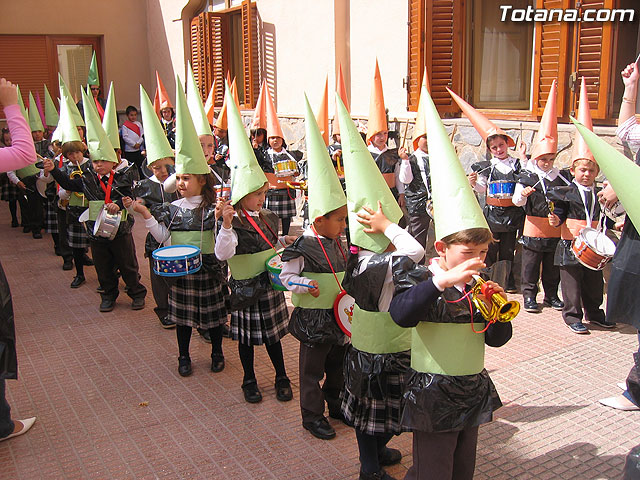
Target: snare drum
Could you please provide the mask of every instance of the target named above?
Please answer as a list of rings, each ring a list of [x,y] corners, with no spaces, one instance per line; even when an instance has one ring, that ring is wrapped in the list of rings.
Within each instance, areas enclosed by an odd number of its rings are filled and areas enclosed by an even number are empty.
[[[266,267],[269,279],[273,289],[279,291],[287,291],[287,288],[283,284],[279,276],[282,270],[282,261],[279,253],[276,253],[266,261]]]
[[[604,232],[588,227],[586,227],[573,239],[571,249],[579,263],[588,268],[594,270],[602,270],[607,263],[613,258],[616,248],[612,240],[607,237]]]
[[[339,327],[347,336],[351,337],[351,325],[355,300],[352,296],[348,295],[346,291],[342,290],[335,299],[334,306],[334,316]]]
[[[200,248],[190,245],[172,245],[157,249],[152,252],[153,268],[155,274],[162,276],[167,276],[171,277],[182,276],[199,271],[202,265]]]
[[[111,214],[106,210],[106,206],[103,206],[98,215],[94,224],[93,235],[99,237],[106,238],[112,241],[115,237],[122,219],[122,211],[119,211],[115,214]]]
[[[231,185],[227,183],[223,184],[219,184],[214,186],[215,190],[217,199],[229,200],[231,197]]]
[[[512,199],[515,189],[516,182],[505,180],[490,181],[487,186],[487,196],[486,203],[493,206],[500,206],[504,207],[509,206],[513,206]]]
[[[297,162],[291,159],[286,159],[278,161],[273,164],[275,175],[278,177],[285,177],[296,176],[299,174]]]

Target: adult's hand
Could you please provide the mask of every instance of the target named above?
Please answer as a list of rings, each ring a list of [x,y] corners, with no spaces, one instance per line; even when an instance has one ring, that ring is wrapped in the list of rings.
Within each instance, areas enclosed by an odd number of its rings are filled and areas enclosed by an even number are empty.
[[[12,105],[16,105],[18,103],[17,90],[16,86],[11,83],[4,78],[0,78],[0,104],[5,107]]]

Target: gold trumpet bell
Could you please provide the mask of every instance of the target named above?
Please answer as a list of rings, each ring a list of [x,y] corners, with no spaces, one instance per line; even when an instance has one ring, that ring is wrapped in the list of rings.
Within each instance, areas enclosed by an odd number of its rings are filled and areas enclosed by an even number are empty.
[[[510,322],[517,316],[520,310],[520,306],[519,302],[506,300],[499,294],[492,294],[490,298],[491,304],[490,309],[478,295],[483,295],[486,299],[487,286],[486,282],[480,277],[474,277],[476,282],[472,289],[472,300],[477,309],[481,312],[486,321]]]

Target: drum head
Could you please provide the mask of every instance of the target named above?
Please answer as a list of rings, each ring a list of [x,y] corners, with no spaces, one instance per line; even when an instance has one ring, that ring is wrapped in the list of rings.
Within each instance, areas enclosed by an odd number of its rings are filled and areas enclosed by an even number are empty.
[[[97,236],[105,217],[106,211],[103,207],[99,213],[94,224],[93,233],[94,236]]]
[[[272,256],[267,262],[267,267],[275,271],[281,271],[282,269],[283,263],[279,253],[277,253]]]
[[[197,255],[199,251],[199,248],[194,246],[188,245],[177,245],[173,246],[169,246],[158,249],[153,252],[153,258],[162,259],[169,259],[191,257],[189,256]]]
[[[600,255],[610,257],[614,255],[616,247],[613,241],[607,237],[605,233],[592,228],[587,227],[581,231],[586,243],[597,253]]]
[[[346,291],[342,290],[338,295],[334,303],[334,316],[339,327],[347,336],[351,337],[351,320],[353,312],[353,308],[355,304],[355,300],[352,296],[348,295]]]

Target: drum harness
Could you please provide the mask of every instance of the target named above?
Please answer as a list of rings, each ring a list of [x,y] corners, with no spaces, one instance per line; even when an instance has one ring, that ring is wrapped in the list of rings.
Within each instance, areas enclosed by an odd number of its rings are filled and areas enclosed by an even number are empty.
[[[332,264],[321,241],[319,236],[315,229],[312,223],[310,228],[314,234],[319,244],[328,263],[332,273],[340,289],[340,293],[345,291],[340,282],[336,274]],[[338,239],[336,238],[335,240],[346,264],[347,261],[346,256]]]

